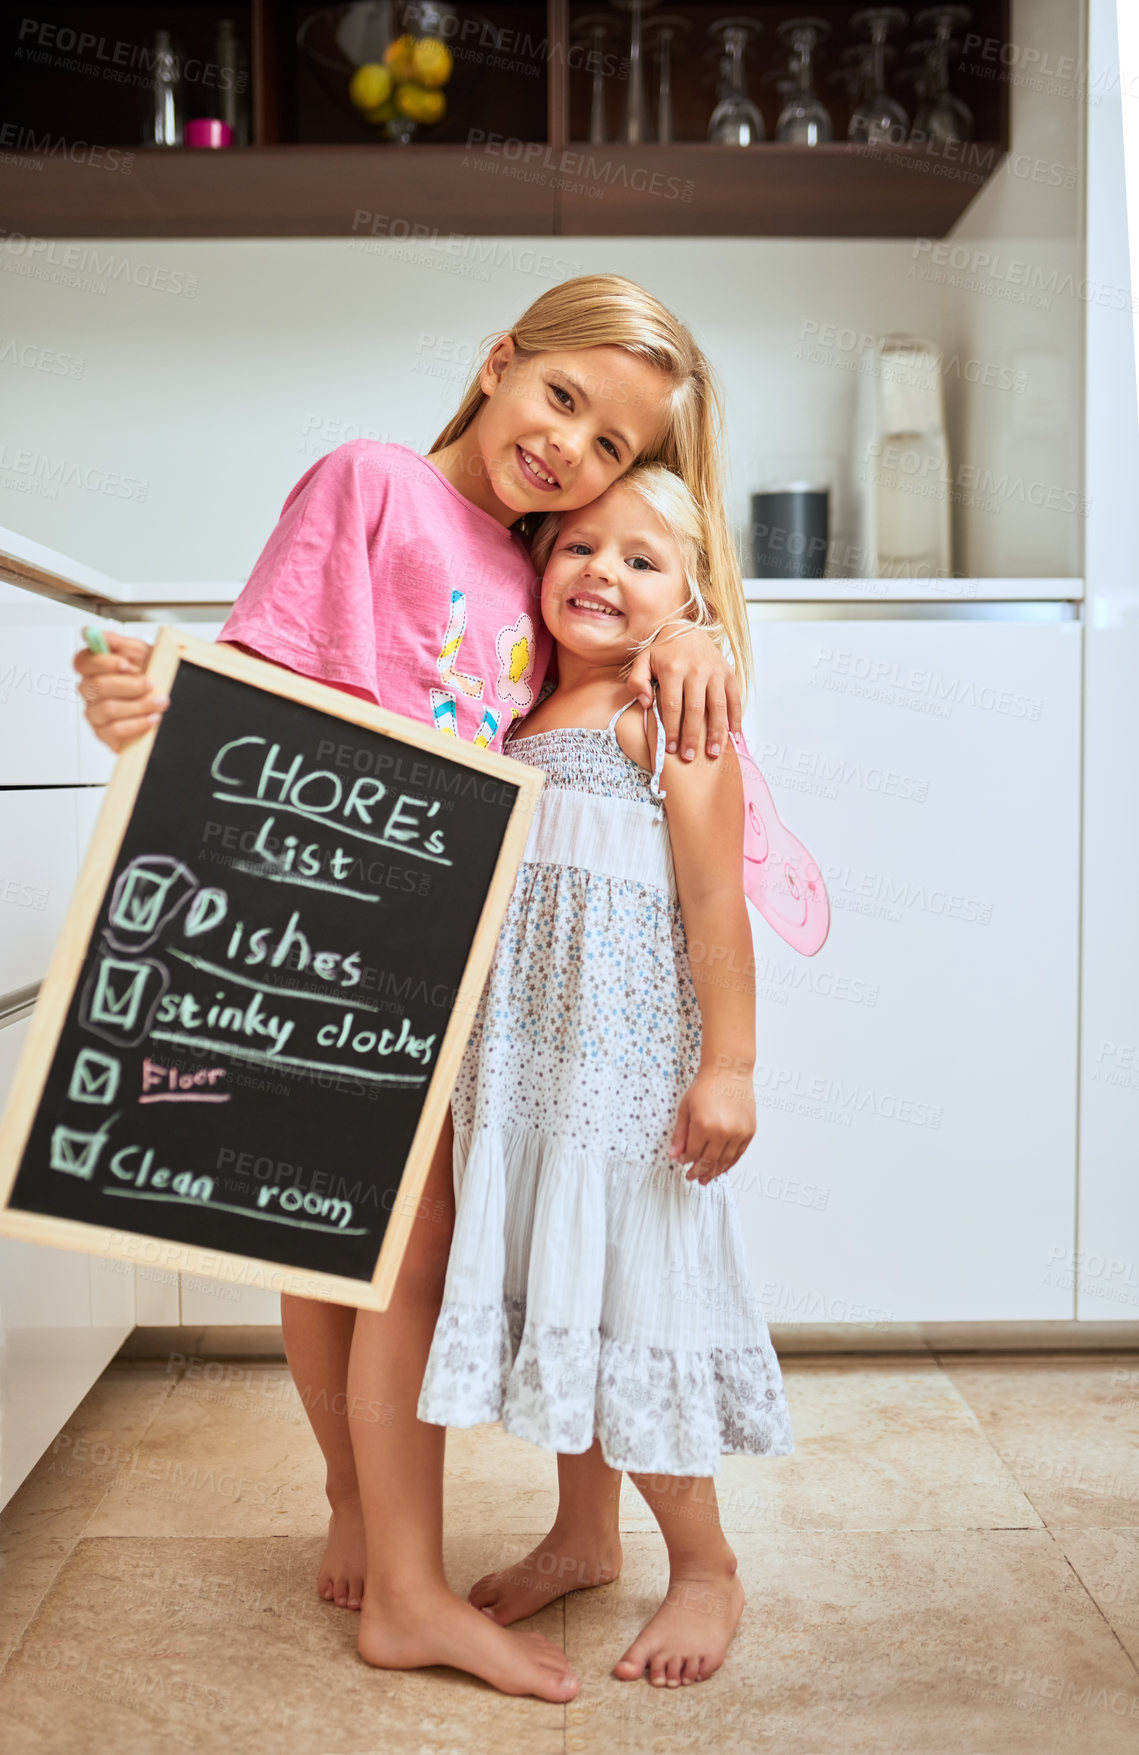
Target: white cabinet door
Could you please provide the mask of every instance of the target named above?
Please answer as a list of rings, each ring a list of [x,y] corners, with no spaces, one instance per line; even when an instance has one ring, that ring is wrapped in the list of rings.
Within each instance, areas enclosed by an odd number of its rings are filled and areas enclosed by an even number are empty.
[[[781,816],[812,852],[824,874],[833,911],[828,942],[812,960],[792,952],[758,914],[753,916],[758,995],[757,1138],[734,1173],[760,1293],[770,1321],[930,1321],[1068,1318],[1073,1297],[1054,1270],[1072,1244],[1075,1182],[1080,700],[1080,627],[1075,621],[849,619],[776,621],[751,612],[757,676],[744,726]]]
[[[73,784],[79,779],[80,705],[71,658],[81,643],[83,621],[99,623],[101,618],[82,614],[0,581],[0,786]]]
[[[280,1324],[280,1297],[277,1293],[258,1288],[245,1287],[183,1273],[181,1277],[181,1322],[188,1326],[260,1326]]]
[[[134,1326],[134,1270],[130,1264],[98,1261],[86,1255],[0,1238],[0,1506],[6,1503],[73,1412]],[[29,1024],[25,1018],[0,1029],[0,1108],[5,1103]]]
[[[0,996],[43,979],[75,886],[77,871],[77,803],[83,788],[61,787],[0,790]]]
[[[1139,1176],[1136,1172],[1139,1135],[1139,924],[1134,901],[1139,838],[1135,752],[1139,747],[1139,624],[1128,626],[1128,595],[1134,591],[1127,568],[1120,568],[1118,580],[1098,594],[1099,624],[1089,628],[1085,730],[1085,853],[1083,906],[1083,996],[1079,1228],[1076,1245],[1059,1266],[1067,1279],[1078,1283],[1078,1313],[1083,1320],[1139,1321]]]

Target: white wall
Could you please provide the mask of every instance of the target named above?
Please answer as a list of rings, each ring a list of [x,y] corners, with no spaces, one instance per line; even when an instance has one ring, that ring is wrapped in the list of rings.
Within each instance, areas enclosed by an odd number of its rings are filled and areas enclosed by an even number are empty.
[[[1004,374],[995,385],[964,381],[949,406],[952,454],[988,468],[998,490],[983,495],[984,506],[959,503],[955,508],[958,566],[967,574],[982,576],[1070,576],[1082,573],[1086,526],[1080,440],[1081,364],[1085,315],[1091,299],[1124,301],[1121,285],[1089,285],[1084,257],[1085,132],[1088,109],[1104,101],[1095,74],[1087,80],[1086,5],[1066,0],[1015,0],[1007,67],[974,48],[969,56],[1007,82],[1012,104],[1013,140],[1005,165],[970,206],[953,237],[959,248],[946,272],[945,343],[948,350]]]
[[[727,384],[732,518],[744,525],[748,498],[768,460],[813,453],[849,459],[863,338],[897,330],[933,337],[948,346],[947,401],[956,462],[1001,473],[1011,458],[1006,433],[1028,407],[1028,397],[968,383],[966,372],[997,363],[1025,340],[1024,307],[950,285],[951,270],[928,277],[930,241],[667,240],[472,240],[464,251],[370,240],[62,242],[29,257],[27,244],[9,239],[0,251],[0,523],[129,581],[244,581],[295,479],[343,438],[365,433],[426,448],[455,406],[474,349],[555,280],[580,271],[615,270],[642,281],[689,321]],[[1039,180],[1032,165],[1078,163],[1079,105],[1013,85],[1014,147],[1026,174],[999,173],[958,228],[967,239],[999,240],[1047,274],[1074,264],[1080,219],[1075,195]],[[1064,518],[1039,555],[1040,516],[1006,496],[1000,514],[958,506],[958,572],[1078,574],[1077,521]],[[1061,358],[1062,447],[1022,446],[1011,462],[1065,484],[1074,469],[1080,300],[1071,293],[1032,313],[1032,328]],[[1017,0],[1013,37],[1061,52],[1073,29],[1066,0]],[[75,377],[16,363],[7,342],[53,350],[79,363]],[[101,490],[104,471],[126,479],[129,498]],[[849,507],[838,506],[836,536],[849,533]],[[1057,373],[1037,347],[1040,378]],[[820,345],[827,327],[852,333]]]
[[[426,449],[455,408],[475,350],[486,335],[507,325],[556,278],[522,271],[511,260],[550,251],[550,240],[476,240],[503,260],[454,275],[455,258],[440,248],[347,240],[236,241],[83,245],[120,274],[102,295],[10,274],[0,283],[4,336],[83,359],[82,377],[54,377],[0,360],[0,523],[125,579],[164,581],[245,579],[294,481],[319,455],[361,433]],[[646,284],[690,323],[727,384],[733,515],[741,523],[764,454],[847,448],[856,380],[848,370],[806,364],[796,355],[805,321],[876,333],[893,328],[938,333],[943,290],[906,277],[913,250],[908,243],[813,243],[755,240],[558,240],[555,251],[577,271],[619,271]],[[12,459],[21,448],[47,461],[113,472],[147,485],[127,499],[64,484],[50,500],[19,490]],[[150,290],[133,282],[162,265],[171,284],[196,284],[195,296]],[[0,268],[21,263],[10,244]]]

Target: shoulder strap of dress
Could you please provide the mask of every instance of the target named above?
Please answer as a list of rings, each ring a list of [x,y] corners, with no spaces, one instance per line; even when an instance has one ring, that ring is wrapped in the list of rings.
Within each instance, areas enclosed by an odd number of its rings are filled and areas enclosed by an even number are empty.
[[[663,725],[654,693],[653,708],[657,723],[656,757],[654,769],[650,781],[650,791],[657,800],[663,800],[667,793],[659,784],[666,750],[666,739]],[[607,732],[614,737],[617,720],[632,706],[637,704],[635,697],[622,705],[612,717],[607,727]],[[647,735],[648,717],[648,709],[643,709],[644,719]]]
[[[636,704],[634,697],[621,706],[614,714],[611,718],[606,729],[610,735],[615,735],[615,729],[617,721],[628,708]]]
[[[667,747],[665,731],[654,692],[652,707],[655,716],[657,728],[655,764],[650,783],[650,792],[659,800],[664,800],[667,791],[660,786],[660,780]],[[647,733],[648,713],[646,708],[644,715]]]

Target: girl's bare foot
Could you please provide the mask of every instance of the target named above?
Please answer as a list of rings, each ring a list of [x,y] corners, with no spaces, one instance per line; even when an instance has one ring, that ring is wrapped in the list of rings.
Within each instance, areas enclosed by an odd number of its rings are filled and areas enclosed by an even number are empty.
[[[361,1505],[358,1493],[343,1496],[331,1501],[333,1508],[329,1524],[329,1534],[318,1577],[318,1592],[323,1599],[343,1608],[360,1610],[363,1602],[365,1571],[365,1540]]]
[[[714,1571],[693,1571],[673,1576],[664,1602],[613,1669],[619,1679],[636,1680],[648,1669],[650,1681],[656,1686],[675,1687],[707,1679],[721,1666],[746,1602],[733,1557],[728,1568]]]
[[[533,1632],[508,1632],[449,1591],[405,1596],[386,1590],[381,1602],[365,1600],[357,1648],[365,1662],[386,1669],[410,1669],[444,1664],[480,1677],[505,1694],[531,1696],[561,1704],[575,1698],[581,1685],[562,1649]]]
[[[468,1600],[502,1627],[532,1615],[563,1594],[612,1582],[621,1571],[622,1553],[617,1532],[607,1535],[559,1528],[558,1523],[533,1550],[514,1564],[485,1576],[472,1586]]]

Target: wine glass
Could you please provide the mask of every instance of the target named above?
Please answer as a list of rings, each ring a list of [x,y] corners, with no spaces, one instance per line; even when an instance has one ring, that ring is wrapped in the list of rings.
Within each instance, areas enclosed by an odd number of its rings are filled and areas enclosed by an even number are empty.
[[[662,14],[650,21],[647,33],[654,46],[658,72],[657,125],[657,143],[671,143],[674,139],[674,124],[671,79],[673,50],[677,37],[686,34],[690,28],[689,20],[678,14]]]
[[[936,34],[928,47],[929,80],[926,99],[915,116],[911,138],[941,144],[963,142],[972,138],[973,116],[968,105],[949,91],[948,60],[953,30],[968,23],[972,16],[970,8],[962,5],[939,5],[930,7],[918,14],[914,21],[916,29],[932,28]]]
[[[870,68],[871,46],[867,45],[849,45],[839,53],[839,66],[827,75],[828,84],[842,86],[853,104],[871,95],[871,72]]]
[[[778,119],[775,138],[782,142],[812,146],[833,140],[833,129],[829,113],[815,92],[812,68],[812,56],[815,49],[829,34],[830,26],[822,19],[810,17],[786,21],[777,27],[776,36],[791,48],[791,70],[794,76],[793,89]]]
[[[885,92],[886,40],[891,31],[907,24],[907,14],[895,6],[875,6],[856,13],[851,20],[851,29],[868,33],[870,40],[867,83],[871,88],[852,113],[847,138],[857,143],[871,145],[904,142],[908,132],[909,118],[901,104]]]
[[[657,4],[657,0],[613,0],[614,4],[630,14],[630,34],[627,60],[628,72],[625,111],[622,139],[629,144],[641,144],[651,140],[651,129],[645,95],[643,45],[643,13]]]
[[[583,16],[575,20],[574,46],[586,49],[589,57],[587,64],[591,72],[591,101],[588,139],[593,145],[606,141],[606,105],[604,59],[604,47],[615,20],[609,15],[597,13]]]
[[[708,137],[712,142],[738,146],[748,146],[765,141],[766,132],[761,112],[747,93],[744,59],[749,40],[757,37],[763,27],[755,20],[744,16],[717,20],[710,28],[710,34],[721,43],[720,78],[717,88],[718,102],[709,120]]]

